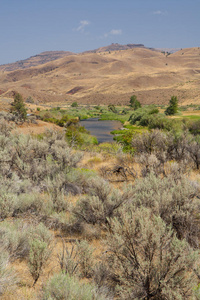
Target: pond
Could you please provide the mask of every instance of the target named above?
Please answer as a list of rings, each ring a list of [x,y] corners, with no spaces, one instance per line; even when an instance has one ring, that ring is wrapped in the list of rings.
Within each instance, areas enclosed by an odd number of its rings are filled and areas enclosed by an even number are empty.
[[[111,132],[111,131],[120,129],[123,126],[121,122],[117,121],[113,121],[107,120],[99,121],[99,119],[97,118],[89,118],[91,119],[82,120],[80,121],[80,125],[85,127],[90,133],[92,135],[96,137],[99,143],[108,142],[113,142],[113,135],[109,133]]]

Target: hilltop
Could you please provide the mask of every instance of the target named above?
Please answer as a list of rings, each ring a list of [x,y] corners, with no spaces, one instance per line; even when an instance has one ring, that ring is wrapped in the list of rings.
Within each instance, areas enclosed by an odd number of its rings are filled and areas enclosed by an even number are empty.
[[[69,51],[46,51],[39,54],[32,56],[29,58],[12,63],[3,65],[0,66],[0,70],[7,71],[13,71],[19,69],[23,69],[32,67],[47,63],[48,62],[70,55],[74,54],[76,54]]]
[[[83,52],[84,53],[95,53],[108,52],[113,51],[126,50],[136,48],[144,48],[148,49],[150,48],[146,48],[143,44],[129,44],[123,45],[116,43],[112,43],[112,44],[107,46],[101,47],[96,49]]]

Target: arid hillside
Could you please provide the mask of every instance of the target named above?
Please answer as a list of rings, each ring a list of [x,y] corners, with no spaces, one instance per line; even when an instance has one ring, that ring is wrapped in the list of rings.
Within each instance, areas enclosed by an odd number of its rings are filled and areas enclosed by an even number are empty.
[[[199,103],[200,99],[200,48],[191,48],[183,49],[172,54],[165,53],[145,48],[134,47],[136,48],[124,50],[109,51],[94,53],[85,53],[68,55],[44,64],[42,62],[39,65],[12,71],[7,71],[0,68],[0,92],[3,97],[12,97],[15,91],[21,93],[25,99],[29,96],[32,96],[35,102],[56,102],[68,104],[74,101],[81,103],[104,104],[127,104],[131,95],[135,94],[142,104],[156,103],[161,104],[166,104],[172,95],[176,95],[182,104]]]
[[[32,56],[29,58],[12,63],[3,65],[0,66],[0,70],[5,71],[13,71],[19,69],[23,69],[31,67],[40,65],[66,56],[74,54],[74,53],[67,51],[47,51],[36,55]]]

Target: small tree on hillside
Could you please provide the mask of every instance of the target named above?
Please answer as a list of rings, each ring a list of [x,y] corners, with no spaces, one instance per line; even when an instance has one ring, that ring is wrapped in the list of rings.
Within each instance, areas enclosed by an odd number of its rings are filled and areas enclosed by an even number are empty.
[[[14,101],[15,102],[11,103],[11,113],[12,113],[17,116],[20,120],[21,121],[25,121],[27,118],[27,109],[25,108],[25,104],[23,98],[21,94],[17,93],[15,96]]]
[[[134,110],[138,110],[136,109],[141,108],[141,104],[137,99],[136,95],[132,95],[134,96],[131,96],[130,101],[130,105]]]
[[[71,107],[78,107],[78,103],[77,102],[73,102],[71,105]]]
[[[172,96],[169,102],[169,105],[165,111],[165,114],[168,115],[173,115],[177,113],[178,111],[178,100],[176,96]]]

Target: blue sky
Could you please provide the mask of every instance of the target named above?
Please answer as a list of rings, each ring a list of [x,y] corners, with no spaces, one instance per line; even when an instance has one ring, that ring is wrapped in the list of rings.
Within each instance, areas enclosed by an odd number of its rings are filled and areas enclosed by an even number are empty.
[[[200,46],[200,0],[101,0],[99,1],[93,0],[0,0],[0,64],[8,63],[27,58],[33,55],[38,54],[44,51],[59,50],[63,50],[77,52],[93,49],[113,43],[127,44],[128,43],[141,43],[148,47],[165,48],[182,48]]]

